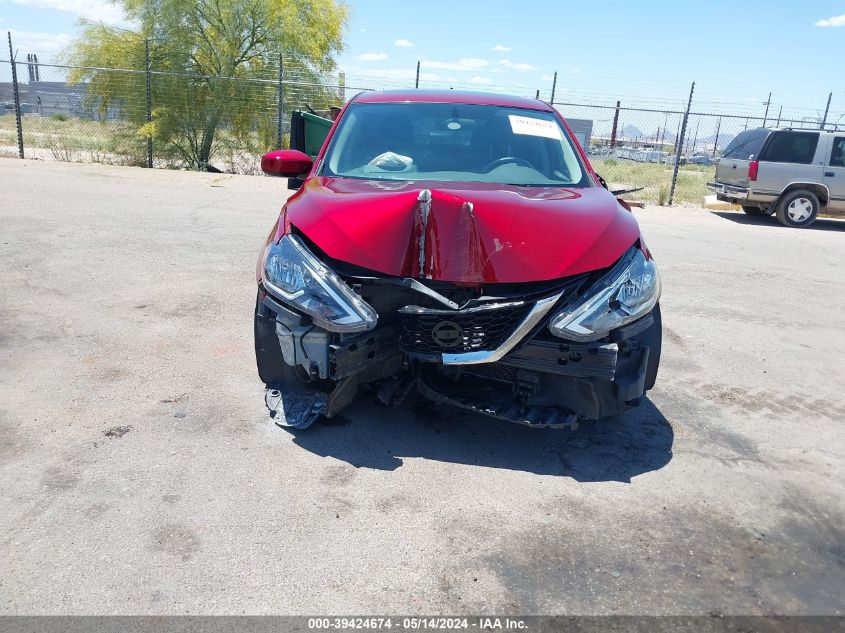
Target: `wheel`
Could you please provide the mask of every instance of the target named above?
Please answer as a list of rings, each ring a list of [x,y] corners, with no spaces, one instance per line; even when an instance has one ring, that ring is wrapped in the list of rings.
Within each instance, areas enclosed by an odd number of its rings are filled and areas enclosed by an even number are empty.
[[[776,213],[778,221],[785,226],[799,228],[808,226],[814,222],[818,214],[820,207],[820,203],[816,194],[808,190],[796,190],[785,195],[778,204]]]
[[[764,211],[755,205],[743,205],[742,209],[747,215],[752,216],[764,216],[769,214],[765,211]]]

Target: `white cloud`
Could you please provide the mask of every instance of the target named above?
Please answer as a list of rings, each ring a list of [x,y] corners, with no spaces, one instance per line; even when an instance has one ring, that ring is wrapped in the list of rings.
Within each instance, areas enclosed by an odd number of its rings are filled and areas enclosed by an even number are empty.
[[[525,63],[519,63],[513,62],[507,59],[503,59],[498,62],[507,69],[514,70],[518,72],[531,71],[536,70],[535,66]]]
[[[482,76],[474,76],[468,80],[468,83],[473,84],[486,85],[490,85],[494,83],[492,79]]]
[[[120,6],[108,0],[12,0],[15,4],[43,9],[54,10],[72,14],[79,18],[113,25],[126,23],[126,19]]]
[[[512,50],[513,49],[509,46],[504,45],[500,44],[496,44],[491,50],[498,52],[508,52]]]
[[[822,19],[815,22],[815,26],[822,27],[841,27],[845,26],[845,14],[841,14],[843,15],[834,16],[826,19]]]
[[[379,52],[377,53],[364,53],[358,56],[358,59],[362,61],[381,61],[386,60],[388,56],[385,53]]]
[[[408,39],[402,38],[394,41],[394,46],[401,48],[408,48],[413,47],[414,43]]]
[[[17,30],[13,29],[1,29],[11,31],[14,48],[18,51],[18,62],[26,59],[26,54],[31,53],[37,54],[40,62],[49,62],[62,50],[69,45],[73,38],[71,34],[61,33],[49,33]],[[8,57],[8,48],[6,52],[4,57]],[[47,76],[42,79],[47,80]]]
[[[477,72],[489,66],[489,62],[485,59],[473,58],[462,58],[455,62],[449,62],[426,60],[421,61],[421,66],[426,68],[472,72]]]

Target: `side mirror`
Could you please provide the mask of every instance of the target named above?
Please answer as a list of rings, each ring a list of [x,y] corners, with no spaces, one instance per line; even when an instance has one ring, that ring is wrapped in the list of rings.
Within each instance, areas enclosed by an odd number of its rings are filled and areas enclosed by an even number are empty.
[[[266,153],[262,156],[261,163],[262,171],[266,174],[271,176],[286,177],[295,177],[309,173],[313,165],[312,159],[306,154],[300,151],[288,149],[289,150],[277,150]]]

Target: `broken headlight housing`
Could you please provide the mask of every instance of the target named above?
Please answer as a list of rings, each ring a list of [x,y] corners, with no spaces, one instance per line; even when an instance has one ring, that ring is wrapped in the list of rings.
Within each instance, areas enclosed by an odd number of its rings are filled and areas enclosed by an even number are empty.
[[[317,325],[334,332],[356,332],[369,330],[375,327],[377,320],[377,313],[341,279],[314,256],[295,236],[287,234],[277,243],[271,243],[266,252],[263,268],[263,282],[266,289],[273,295],[310,316]]]
[[[653,309],[660,297],[661,283],[654,261],[646,256],[638,246],[633,246],[607,274],[589,289],[586,298],[562,310],[550,319],[549,328],[554,336],[582,342],[591,341],[604,337],[611,331],[643,317]]]

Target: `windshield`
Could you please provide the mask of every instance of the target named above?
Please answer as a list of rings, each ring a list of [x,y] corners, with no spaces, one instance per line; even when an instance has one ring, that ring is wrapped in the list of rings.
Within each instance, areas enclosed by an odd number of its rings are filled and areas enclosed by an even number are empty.
[[[352,104],[344,115],[328,149],[321,174],[375,180],[400,180],[473,181],[528,186],[588,186],[586,174],[565,131],[553,113],[505,107],[461,104],[404,103],[400,104]]]

